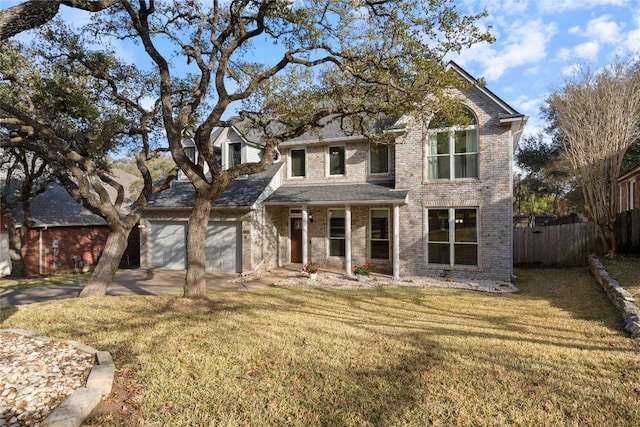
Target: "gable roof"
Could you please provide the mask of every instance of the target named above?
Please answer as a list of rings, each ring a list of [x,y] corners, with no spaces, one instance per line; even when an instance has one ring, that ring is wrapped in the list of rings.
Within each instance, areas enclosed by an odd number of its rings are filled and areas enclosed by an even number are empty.
[[[481,85],[476,78],[475,78],[465,70],[452,60],[447,65],[447,69],[452,69],[458,73],[461,77],[471,84],[482,93],[485,97],[489,99],[503,111],[500,114],[501,123],[508,121],[519,120],[527,117],[520,113],[503,100],[484,85]]]
[[[213,207],[218,208],[251,208],[256,203],[285,163],[276,163],[269,166],[266,170],[262,172],[241,177],[235,180],[227,187],[219,198],[214,202]],[[146,209],[181,209],[193,207],[195,200],[195,191],[190,181],[175,181],[171,188],[153,195],[150,199]]]

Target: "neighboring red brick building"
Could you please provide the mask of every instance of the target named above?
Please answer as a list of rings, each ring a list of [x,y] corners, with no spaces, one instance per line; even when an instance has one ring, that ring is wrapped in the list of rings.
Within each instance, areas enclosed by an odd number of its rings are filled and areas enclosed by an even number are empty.
[[[11,274],[11,262],[9,254],[9,242],[6,224],[3,218],[2,210],[0,207],[0,277],[2,277]]]
[[[97,263],[110,231],[106,225],[89,225],[87,226],[61,226],[32,228],[27,231],[23,239],[22,254],[26,276],[68,271],[86,271],[90,269]],[[121,261],[121,266],[139,265],[139,231],[137,225],[131,232],[127,249]]]
[[[63,187],[57,184],[51,184],[45,192],[31,199],[31,215],[34,223],[30,228],[21,230],[21,252],[24,272],[27,276],[69,271],[87,271],[92,269],[99,259],[109,234],[109,229],[104,219],[92,213],[73,200]],[[137,226],[131,232],[127,248],[120,262],[121,266],[139,266],[140,242],[139,230]],[[127,188],[136,177],[120,171],[115,178]],[[22,213],[20,208],[12,209],[12,215],[18,225],[22,223]]]
[[[619,196],[618,212],[623,212],[635,209],[636,208],[640,208],[640,193],[638,190],[640,183],[640,165],[618,179],[618,198]]]

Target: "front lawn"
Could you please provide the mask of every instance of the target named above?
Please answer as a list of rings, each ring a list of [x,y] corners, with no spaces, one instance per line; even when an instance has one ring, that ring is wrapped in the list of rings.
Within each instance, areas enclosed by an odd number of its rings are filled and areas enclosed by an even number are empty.
[[[464,425],[633,425],[640,417],[640,345],[626,336],[620,316],[585,270],[518,270],[520,294],[487,294],[470,291],[434,288],[321,290],[273,287],[241,292],[221,291],[210,294],[213,302],[205,305],[168,297],[115,297],[67,300],[19,307],[6,312],[0,327],[30,329],[46,335],[75,339],[113,354],[117,368],[116,397],[103,406],[101,414],[89,420],[92,425],[212,426],[261,425],[385,426]]]
[[[7,290],[11,290],[23,288],[46,286],[51,285],[66,284],[76,282],[85,282],[89,280],[91,273],[69,273],[55,274],[44,276],[22,277],[4,277],[0,278],[0,291]]]

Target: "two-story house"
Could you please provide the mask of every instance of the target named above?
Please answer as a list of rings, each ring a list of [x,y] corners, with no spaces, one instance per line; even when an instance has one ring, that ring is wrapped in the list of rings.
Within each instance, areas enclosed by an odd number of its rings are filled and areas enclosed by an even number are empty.
[[[324,266],[350,274],[355,264],[369,263],[375,271],[394,275],[446,275],[484,279],[510,280],[512,265],[512,171],[513,153],[527,119],[454,63],[449,66],[472,85],[463,93],[459,93],[469,117],[463,125],[432,119],[427,124],[411,117],[404,117],[385,131],[395,133],[395,145],[374,144],[364,136],[346,135],[335,122],[313,134],[306,135],[280,144],[278,161],[265,172],[237,179],[213,205],[206,244],[208,269],[245,272],[260,266],[273,267],[315,261]],[[189,182],[178,180],[174,188],[152,199],[141,223],[141,265],[149,267],[185,268],[185,249],[186,223],[194,196]],[[225,168],[235,162],[249,161],[260,154],[260,143],[238,128],[234,127],[215,133],[213,142]]]

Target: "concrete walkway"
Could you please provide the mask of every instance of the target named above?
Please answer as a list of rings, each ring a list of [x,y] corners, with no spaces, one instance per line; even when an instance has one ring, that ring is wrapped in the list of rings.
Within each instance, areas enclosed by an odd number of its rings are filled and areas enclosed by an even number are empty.
[[[114,277],[112,284],[107,291],[107,295],[112,296],[139,295],[182,295],[186,271],[182,270],[148,269],[136,269],[134,270],[119,270]],[[0,307],[20,305],[66,298],[72,298],[77,297],[86,282],[54,285],[7,290],[0,290]],[[271,272],[254,276],[240,277],[236,274],[229,273],[207,272],[207,284],[208,290],[246,290],[254,288],[267,286],[282,280],[291,274],[291,270],[276,270]]]

